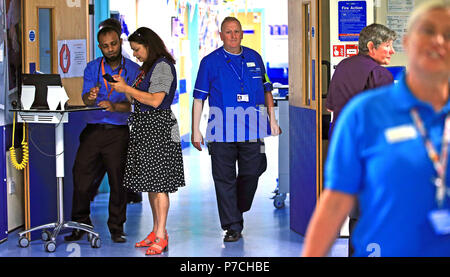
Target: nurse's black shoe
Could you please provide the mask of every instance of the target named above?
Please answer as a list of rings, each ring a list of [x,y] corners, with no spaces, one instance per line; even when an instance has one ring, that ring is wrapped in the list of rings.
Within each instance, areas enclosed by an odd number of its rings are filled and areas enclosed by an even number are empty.
[[[228,230],[227,230],[223,240],[225,241],[223,242],[235,242],[239,240],[242,237],[241,232],[236,231],[231,229],[230,229]]]
[[[77,241],[81,239],[86,232],[82,230],[76,229],[72,231],[71,235],[67,236],[64,237],[64,240],[67,241]]]

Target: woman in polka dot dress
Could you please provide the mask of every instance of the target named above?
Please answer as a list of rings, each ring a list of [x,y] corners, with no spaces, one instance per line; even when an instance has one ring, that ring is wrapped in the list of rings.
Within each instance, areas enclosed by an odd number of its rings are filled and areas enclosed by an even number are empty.
[[[136,192],[148,192],[150,204],[153,215],[153,230],[143,241],[136,243],[136,247],[148,247],[146,255],[160,254],[168,249],[168,237],[166,229],[167,216],[169,207],[169,193],[174,193],[181,187],[185,185],[183,163],[179,131],[177,121],[170,108],[175,94],[177,81],[173,58],[168,52],[164,43],[158,35],[149,28],[141,27],[128,38],[135,57],[143,63],[141,72],[132,86],[128,86],[121,76],[117,75],[113,76],[117,83],[110,83],[116,91],[125,93],[133,105],[134,109],[128,120],[131,129],[124,182],[124,186]]]

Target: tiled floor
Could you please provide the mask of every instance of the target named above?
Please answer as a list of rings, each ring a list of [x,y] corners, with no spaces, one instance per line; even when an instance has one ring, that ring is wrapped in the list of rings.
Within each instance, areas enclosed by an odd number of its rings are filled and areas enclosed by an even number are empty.
[[[282,209],[276,209],[271,198],[275,189],[278,170],[278,139],[269,137],[266,141],[266,151],[268,159],[268,168],[261,178],[252,208],[244,217],[245,223],[242,240],[234,243],[223,243],[223,233],[220,227],[213,183],[210,171],[210,159],[206,149],[200,152],[193,148],[188,148],[183,151],[185,171],[187,186],[170,195],[170,208],[167,228],[170,239],[169,251],[161,255],[172,257],[298,257],[301,253],[303,237],[289,229],[289,197],[286,201],[286,206]],[[63,235],[58,236],[56,252],[50,253],[44,251],[44,243],[40,240],[33,240],[28,248],[20,248],[17,244],[17,231],[9,234],[8,240],[0,245],[0,257],[69,257],[73,256],[90,257],[145,257],[145,248],[135,248],[134,243],[144,238],[152,228],[152,218],[150,208],[146,194],[142,203],[128,205],[125,229],[128,241],[122,244],[112,243],[106,224],[107,218],[108,193],[98,194],[92,205],[92,220],[96,231],[100,233],[102,246],[96,249],[92,248],[86,239],[72,243],[63,242]],[[330,256],[347,256],[347,239],[338,239],[331,250]]]

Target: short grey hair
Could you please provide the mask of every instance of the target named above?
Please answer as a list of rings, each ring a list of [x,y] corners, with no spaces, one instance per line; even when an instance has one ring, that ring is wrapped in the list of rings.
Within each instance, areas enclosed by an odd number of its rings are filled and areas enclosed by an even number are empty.
[[[450,0],[428,0],[425,2],[423,2],[416,7],[413,11],[408,19],[407,26],[407,31],[408,33],[411,29],[411,28],[417,21],[421,16],[431,10],[436,9],[449,9],[450,7]]]
[[[222,33],[223,28],[225,24],[225,23],[233,21],[238,23],[239,26],[242,31],[242,26],[239,20],[235,17],[227,16],[229,17],[225,17],[221,24],[220,32],[221,31]]]
[[[366,55],[370,52],[367,45],[370,41],[374,43],[375,48],[378,48],[380,44],[390,41],[394,41],[397,37],[396,33],[392,30],[385,26],[377,23],[372,23],[374,24],[369,25],[362,29],[359,35],[359,52]]]

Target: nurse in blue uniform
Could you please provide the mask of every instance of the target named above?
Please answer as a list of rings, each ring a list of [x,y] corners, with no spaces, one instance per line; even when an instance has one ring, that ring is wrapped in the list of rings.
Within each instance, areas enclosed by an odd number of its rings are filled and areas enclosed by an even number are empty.
[[[73,180],[74,186],[71,216],[72,220],[81,223],[92,225],[90,217],[90,204],[93,196],[105,174],[107,172],[110,189],[108,227],[113,242],[120,243],[126,242],[123,230],[126,219],[127,194],[122,185],[129,134],[127,119],[130,109],[130,104],[124,95],[115,91],[103,76],[104,74],[119,75],[130,83],[138,76],[139,65],[122,56],[122,39],[120,39],[121,30],[109,25],[102,25],[97,35],[98,45],[102,52],[102,56],[88,63],[84,71],[82,92],[81,97],[85,105],[102,107],[106,110],[89,111],[84,113],[86,125],[79,137],[80,142],[73,168]],[[86,232],[74,229],[71,234],[65,237],[65,241],[79,241]]]
[[[449,89],[450,67],[450,0],[431,0],[422,3],[410,16],[403,42],[408,61],[407,71],[397,83],[355,96],[343,109],[331,139],[325,170],[325,189],[308,227],[302,256],[323,256],[327,254],[343,222],[357,199],[360,205],[360,217],[353,233],[354,256],[380,256],[384,257],[401,256],[450,256],[450,185],[448,164],[450,140],[450,112]]]
[[[259,177],[266,169],[267,164],[264,146],[263,138],[270,135],[279,135],[281,131],[274,116],[272,91],[272,85],[267,77],[261,56],[255,51],[249,48],[241,46],[243,34],[240,22],[235,17],[226,17],[222,23],[220,35],[223,45],[205,57],[201,61],[193,94],[194,98],[192,116],[192,127],[191,140],[194,147],[201,151],[204,140],[199,128],[200,118],[203,108],[204,101],[208,99],[210,107],[206,139],[212,163],[212,173],[215,184],[221,228],[226,231],[224,238],[225,243],[240,240],[243,227],[243,213],[250,210],[256,190]],[[239,165],[236,173],[236,161]]]

